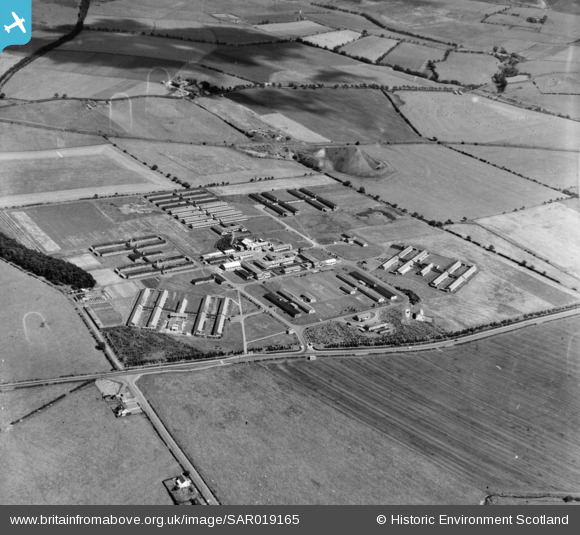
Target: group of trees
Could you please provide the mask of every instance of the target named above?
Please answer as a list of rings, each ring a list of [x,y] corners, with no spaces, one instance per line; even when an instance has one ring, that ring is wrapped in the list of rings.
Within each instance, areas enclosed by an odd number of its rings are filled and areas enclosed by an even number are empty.
[[[36,275],[43,277],[50,282],[56,285],[68,285],[76,289],[81,288],[91,288],[95,286],[96,282],[92,275],[75,265],[61,259],[48,256],[38,251],[33,250],[26,247],[14,239],[0,232],[0,256],[6,260],[15,264],[27,271]]]

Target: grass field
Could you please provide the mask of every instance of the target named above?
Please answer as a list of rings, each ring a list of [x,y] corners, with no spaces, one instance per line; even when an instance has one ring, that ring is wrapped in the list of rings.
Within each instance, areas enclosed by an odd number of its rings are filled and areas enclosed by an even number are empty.
[[[580,278],[580,213],[567,207],[560,203],[554,203],[546,206],[542,206],[515,213],[496,216],[479,220],[478,223],[529,250],[575,277]]]
[[[1,433],[0,450],[4,457],[10,457],[11,461],[3,470],[3,476],[0,482],[0,500],[5,504],[67,504],[171,505],[172,501],[162,483],[163,480],[180,474],[180,468],[147,420],[143,415],[133,415],[123,419],[116,419],[96,387],[91,385],[68,396],[53,406],[15,426],[7,433]],[[84,475],[91,470],[90,482]]]
[[[297,76],[305,69],[314,69],[314,78],[321,82],[327,79],[326,73],[330,67],[343,66],[353,67],[359,64],[355,60],[295,42],[287,42],[264,45],[237,47],[219,47],[204,58],[202,64],[212,68],[216,68],[229,74],[261,83],[273,81],[272,76],[276,73],[282,71],[291,71]]]
[[[580,89],[578,89],[580,78],[580,73],[576,72],[572,73],[566,73],[550,74],[542,76],[536,76],[534,79],[534,83],[542,93],[557,94],[580,94]]]
[[[549,276],[559,281],[569,288],[574,288],[578,286],[578,279],[567,274],[553,265],[539,258],[518,245],[507,238],[503,238],[495,232],[489,230],[476,223],[462,223],[446,226],[444,227],[466,238],[468,237],[485,247],[492,245],[497,252],[505,255],[513,259],[518,262],[525,262],[527,266],[532,266],[540,273],[544,272]]]
[[[416,71],[424,71],[428,60],[442,60],[444,56],[444,51],[438,48],[433,48],[406,42],[402,42],[384,57],[380,64],[393,65],[398,65],[403,68],[407,68]]]
[[[8,123],[0,122],[0,152],[13,152],[34,151],[54,149],[60,149],[85,146],[98,145],[103,144],[103,138],[99,136],[95,136],[55,131]]]
[[[330,30],[330,28],[309,20],[300,20],[300,21],[265,24],[260,25],[256,28],[282,38],[291,38],[302,37],[326,32]]]
[[[580,135],[580,125],[572,121],[507,105],[493,100],[472,95],[455,95],[447,92],[433,93],[406,92],[399,95],[405,103],[401,110],[418,130],[427,137],[435,137],[451,142],[469,141],[478,142],[497,142],[565,150],[570,149],[577,150],[576,140]]]
[[[339,142],[401,141],[415,139],[416,135],[402,119],[382,93],[374,90],[347,91],[343,90],[319,90],[313,91],[269,89],[244,91],[228,97],[234,101],[247,106],[260,115],[266,115],[272,113],[280,113],[301,124],[307,128],[329,139]]]
[[[152,171],[130,159],[109,145],[95,145],[97,146],[0,154],[0,205],[7,206],[68,200],[96,195],[110,195],[116,193],[131,193],[155,191],[170,188],[173,184],[161,175]]]
[[[378,60],[399,43],[399,41],[392,39],[385,39],[374,36],[368,36],[346,46],[342,47],[341,51],[345,52],[349,56],[366,58],[367,59],[374,62]]]
[[[280,178],[263,182],[258,181],[243,183],[235,185],[220,186],[208,188],[208,190],[220,196],[233,195],[245,195],[258,192],[291,188],[297,187],[305,187],[316,186],[333,183],[333,180],[325,175],[319,174],[304,176],[302,171],[298,176],[287,178]]]
[[[33,124],[87,133],[117,135],[132,135],[145,138],[187,142],[226,142],[247,141],[246,137],[205,110],[186,100],[170,98],[143,98],[132,100],[116,100],[109,104],[102,103],[97,105],[85,101],[71,100],[57,100],[0,108],[0,119],[16,120]]]
[[[385,200],[405,208],[411,213],[416,212],[430,219],[445,221],[449,219],[456,221],[464,217],[471,218],[493,215],[525,206],[534,206],[562,195],[553,190],[488,165],[440,146],[423,144],[417,145],[381,146],[377,145],[365,146],[363,150],[375,159],[387,161],[395,172],[384,178],[351,178],[352,184],[364,187],[367,193],[380,195]],[[457,202],[460,193],[462,202]],[[421,195],[416,194],[421,189]]]
[[[139,384],[166,425],[224,504],[294,504],[477,503],[485,494],[460,480],[456,475],[444,472],[436,464],[404,444],[385,436],[356,419],[329,405],[315,395],[294,385],[267,367],[249,366],[205,371],[194,374],[168,374],[144,377]],[[183,394],[184,390],[188,392],[186,402]]]
[[[274,177],[278,178],[298,176],[311,171],[293,160],[257,158],[231,148],[208,146],[195,146],[187,144],[173,144],[119,139],[114,142],[142,161],[158,165],[159,169],[164,174],[168,173],[182,180],[186,181],[193,187],[209,184],[220,184],[224,182],[235,184],[249,181],[256,178]]]
[[[336,28],[345,28],[357,31],[377,29],[377,26],[363,17],[353,14],[335,11],[329,11],[331,12],[319,13],[309,13],[308,18],[325,25]]]
[[[64,394],[79,386],[77,383],[67,383],[54,385],[12,390],[13,391],[0,392],[0,429],[2,432],[9,427],[11,423],[39,409]]]
[[[324,48],[333,49],[342,46],[359,38],[362,35],[358,32],[350,30],[340,30],[338,31],[328,32],[304,38],[305,42]]]
[[[456,148],[497,165],[518,173],[552,187],[564,189],[578,188],[578,176],[580,172],[580,158],[578,153],[570,152],[534,149],[529,149],[486,146],[457,145]]]
[[[1,382],[5,382],[109,370],[110,366],[103,353],[97,350],[95,341],[72,307],[60,292],[4,262],[0,262],[0,268],[3,303],[0,313],[0,317],[3,327],[0,333],[0,343],[3,347],[2,356],[4,360],[0,377]]]
[[[485,84],[491,82],[491,77],[498,71],[499,61],[494,57],[490,55],[458,53],[451,52],[446,60],[436,64],[436,70],[441,80],[456,80],[463,84]]]

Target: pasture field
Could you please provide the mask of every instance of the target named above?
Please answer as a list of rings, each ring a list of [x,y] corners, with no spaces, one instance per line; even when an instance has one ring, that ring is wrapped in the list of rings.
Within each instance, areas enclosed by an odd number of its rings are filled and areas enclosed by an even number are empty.
[[[462,84],[483,84],[490,83],[493,75],[498,71],[499,61],[494,56],[482,54],[472,54],[451,52],[445,61],[440,62],[436,64],[436,70],[441,80],[454,80],[458,81]]]
[[[456,95],[445,92],[432,93],[416,92],[398,93],[404,104],[400,110],[422,134],[428,137],[433,137],[450,142],[500,142],[526,146],[543,147],[564,150],[577,150],[577,140],[580,136],[580,125],[572,121],[508,105],[494,100],[473,95]]]
[[[361,57],[376,62],[399,43],[399,41],[392,39],[385,39],[375,36],[369,36],[361,39],[341,48],[340,50],[353,57]]]
[[[235,184],[247,182],[253,179],[269,177],[282,178],[302,175],[310,170],[292,160],[258,158],[252,157],[244,152],[224,147],[169,143],[160,143],[136,140],[115,139],[115,143],[142,161],[157,165],[164,175],[167,173],[186,181],[194,188],[201,185],[226,183]]]
[[[10,456],[11,462],[5,467],[0,485],[0,498],[4,504],[60,504],[126,504],[170,505],[172,501],[161,481],[181,474],[180,468],[143,414],[117,420],[96,387],[92,384],[71,394],[44,411],[14,426],[9,433],[4,433],[0,446],[3,456]],[[81,475],[91,469],[90,483]]]
[[[290,38],[303,37],[326,32],[330,30],[330,28],[309,20],[301,20],[299,21],[264,24],[257,26],[257,28],[281,38]]]
[[[0,206],[71,200],[96,195],[110,195],[116,193],[128,193],[147,192],[170,188],[173,184],[161,175],[152,171],[130,159],[109,145],[96,146],[0,154]]]
[[[444,57],[444,50],[406,42],[402,42],[390,52],[381,60],[381,64],[386,65],[398,65],[403,68],[408,68],[414,71],[425,71],[427,60],[442,60]]]
[[[534,82],[541,92],[545,94],[579,94],[580,76],[580,72],[575,72],[571,73],[557,73],[538,76],[534,76]]]
[[[541,108],[573,119],[577,121],[580,120],[580,94],[567,95],[561,94],[549,94],[541,93],[539,89],[531,81],[527,82],[509,85],[503,95],[525,106],[532,108]],[[577,151],[570,144],[569,148]]]
[[[320,143],[329,142],[330,140],[320,135],[305,127],[301,124],[279,113],[269,113],[271,114],[262,115],[261,119],[268,124],[278,130],[300,141],[316,143]]]
[[[478,145],[455,145],[456,148],[497,165],[518,173],[554,188],[569,189],[578,187],[578,176],[580,172],[580,159],[578,153],[549,150],[499,147]]]
[[[271,82],[274,74],[281,71],[291,71],[297,76],[306,69],[313,70],[324,82],[325,74],[330,67],[342,66],[353,67],[360,64],[354,60],[328,51],[315,48],[295,42],[270,43],[272,44],[240,47],[219,47],[202,59],[202,65],[218,69],[229,74],[260,83]]]
[[[7,122],[0,122],[0,152],[13,152],[36,151],[54,149],[59,149],[95,145],[101,145],[103,142],[103,137],[49,130],[20,125]]]
[[[246,137],[210,113],[189,101],[175,98],[157,98],[151,97],[131,100],[115,100],[108,104],[102,103],[98,105],[90,101],[66,100],[62,99],[0,108],[0,119],[13,120],[32,125],[44,126],[80,133],[118,135],[130,135],[147,138],[186,142],[228,142],[247,141]]]
[[[246,335],[247,342],[256,342],[260,340],[286,333],[288,327],[268,314],[264,313],[259,313],[245,318],[244,323],[244,328]],[[292,340],[296,341],[295,337],[288,335],[288,341]]]
[[[0,392],[0,429],[2,432],[9,427],[11,423],[25,416],[51,402],[60,396],[69,392],[80,385],[77,383],[68,383],[20,389],[16,389],[11,391]]]
[[[495,232],[490,231],[476,223],[459,223],[461,224],[446,225],[445,228],[459,234],[465,238],[469,237],[475,242],[485,247],[492,245],[497,252],[505,255],[519,262],[524,262],[529,266],[534,266],[535,270],[539,272],[544,272],[549,276],[559,281],[569,288],[576,288],[579,280],[567,274],[553,265],[541,259],[509,240],[500,236]]]
[[[208,190],[220,196],[239,195],[246,195],[250,193],[257,193],[266,191],[293,188],[296,187],[306,187],[330,184],[334,182],[331,178],[325,175],[319,174],[304,176],[304,173],[300,173],[300,175],[289,178],[280,178],[263,182],[258,181],[252,182],[242,183],[235,185],[219,186],[207,188]]]
[[[3,347],[2,356],[4,360],[0,377],[0,381],[6,382],[92,372],[107,371],[111,368],[103,353],[96,349],[96,343],[72,306],[60,292],[37,279],[2,261],[0,265],[0,277],[2,289],[2,306],[0,310],[0,319],[3,327],[0,331],[0,343]]]
[[[322,136],[337,142],[345,142],[404,141],[416,139],[416,135],[395,110],[387,99],[380,91],[363,89],[354,91],[323,89],[313,91],[270,89],[247,90],[228,96],[231,100],[246,106],[262,116],[272,113],[280,113]]]
[[[31,39],[28,44],[12,47],[8,47],[2,51],[0,58],[0,73],[4,73],[11,67],[17,63],[22,59],[33,53],[40,48],[59,38],[62,34],[56,32],[33,29]]]
[[[554,203],[544,206],[540,206],[519,212],[486,218],[478,221],[480,225],[514,242],[573,276],[580,278],[580,213],[560,203]]]
[[[271,126],[264,122],[259,115],[248,108],[225,98],[221,98],[217,99],[213,98],[200,97],[195,99],[195,103],[204,109],[226,121],[231,124],[236,128],[249,134],[253,130],[263,131],[272,130]]]
[[[390,203],[395,203],[411,212],[421,214],[429,220],[444,221],[449,219],[456,221],[464,217],[471,219],[485,215],[493,215],[525,206],[534,206],[562,195],[553,190],[488,165],[439,145],[420,144],[389,146],[373,145],[365,146],[364,150],[372,157],[387,161],[395,171],[386,178],[364,178],[352,177],[351,181],[356,187],[363,186],[368,194],[379,195]],[[461,203],[456,199],[461,191]],[[416,194],[420,189],[421,195]]]
[[[308,13],[308,18],[321,24],[335,28],[348,29],[356,31],[371,30],[376,30],[378,27],[367,19],[361,16],[337,11],[330,11],[332,12],[318,13]]]
[[[454,473],[446,471],[416,449],[374,429],[308,390],[287,379],[273,367],[254,365],[221,370],[207,370],[193,374],[167,374],[143,377],[138,383],[171,433],[224,504],[346,504],[477,503],[486,493],[465,482]]]
[[[250,83],[246,80],[205,68],[198,64],[191,62],[186,64],[178,71],[177,75],[183,78],[193,78],[199,82],[206,81],[212,85],[223,88],[232,88],[239,85],[246,85]]]
[[[364,64],[358,63],[357,65],[347,66],[338,65],[325,67],[324,69],[319,66],[306,65],[299,70],[291,70],[275,72],[271,77],[269,81],[286,85],[291,83],[298,84],[322,84],[326,87],[332,87],[337,84],[343,84],[358,85],[362,83],[383,85],[394,88],[402,86],[413,87],[436,87],[436,83],[425,78],[409,75],[399,71],[395,71],[386,66]]]
[[[168,95],[170,92],[161,82],[175,76],[183,66],[183,62],[153,58],[91,52],[61,51],[57,49],[42,56],[26,68],[14,75],[5,86],[7,94],[17,99],[32,100],[52,98],[54,94],[65,94],[71,97],[113,98],[117,95],[129,96],[142,95]]]
[[[388,284],[397,285],[402,281],[421,298],[422,304],[437,316],[445,320],[450,330],[457,330],[521,316],[526,313],[536,312],[570,304],[578,301],[577,293],[566,289],[524,268],[516,267],[513,263],[449,233],[439,231],[416,237],[408,236],[407,241],[415,247],[429,250],[435,254],[459,260],[467,264],[477,266],[477,273],[470,281],[456,292],[452,293],[443,292],[427,286],[422,280],[414,280],[410,277],[402,278],[382,270],[376,270],[373,274]]]

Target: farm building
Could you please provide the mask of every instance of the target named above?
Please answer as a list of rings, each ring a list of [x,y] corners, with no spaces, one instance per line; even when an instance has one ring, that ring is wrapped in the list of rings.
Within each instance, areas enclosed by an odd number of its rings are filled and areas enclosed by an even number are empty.
[[[261,195],[265,198],[274,203],[278,203],[279,201],[277,197],[271,193],[269,192],[263,192]]]
[[[307,197],[307,196],[295,189],[291,189],[287,190],[288,193],[301,200],[305,200]]]
[[[283,208],[289,212],[293,215],[298,215],[300,214],[300,210],[292,205],[286,202],[282,201],[278,201],[279,206]]]
[[[316,199],[322,204],[334,211],[338,210],[338,206],[334,203],[320,196],[317,196]]]
[[[326,206],[320,203],[316,200],[311,198],[306,198],[305,200],[307,203],[321,211],[326,212],[329,210]]]

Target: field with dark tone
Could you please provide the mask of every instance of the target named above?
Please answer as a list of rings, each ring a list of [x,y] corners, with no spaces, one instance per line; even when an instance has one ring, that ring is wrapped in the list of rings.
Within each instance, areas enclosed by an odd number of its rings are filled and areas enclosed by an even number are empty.
[[[259,89],[240,92],[229,96],[231,100],[247,106],[260,115],[268,115],[274,113],[280,113],[328,139],[338,142],[404,141],[416,139],[416,135],[394,109],[389,101],[379,90],[363,90],[351,91],[326,89],[313,91],[270,89]]]
[[[575,317],[455,348],[413,355],[393,355],[354,359],[333,358],[207,371],[186,375],[147,376],[140,383],[160,415],[225,503],[403,503],[476,504],[487,494],[502,492],[574,492],[580,473],[578,464],[580,419],[578,381],[580,377],[580,321]],[[260,390],[259,402],[253,393]]]

